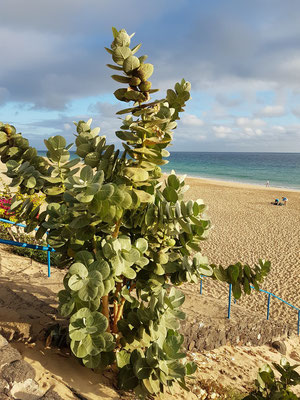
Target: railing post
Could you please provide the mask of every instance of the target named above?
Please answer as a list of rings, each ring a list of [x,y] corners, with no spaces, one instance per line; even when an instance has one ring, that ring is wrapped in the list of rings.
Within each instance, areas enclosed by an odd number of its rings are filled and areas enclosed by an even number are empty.
[[[298,317],[297,332],[297,333],[299,337],[300,325],[300,311],[298,311]]]
[[[50,252],[51,254],[50,248],[47,252],[48,269],[48,277],[52,276],[51,275],[51,273],[50,266],[51,268],[50,262],[51,264]]]
[[[231,296],[232,288],[232,284],[229,284],[229,291],[228,306],[228,319],[230,319],[231,305]]]
[[[269,320],[270,308],[271,293],[269,293],[268,296],[267,311],[267,320]]]
[[[201,277],[200,284],[200,293],[202,296],[202,282],[203,282]]]

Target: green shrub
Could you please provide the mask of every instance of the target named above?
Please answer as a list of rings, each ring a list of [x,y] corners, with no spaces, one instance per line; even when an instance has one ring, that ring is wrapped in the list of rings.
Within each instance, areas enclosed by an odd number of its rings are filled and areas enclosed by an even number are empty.
[[[191,85],[183,79],[161,99],[149,102],[151,94],[158,90],[151,88],[150,78],[154,69],[153,64],[145,63],[147,56],[135,56],[141,45],[130,48],[131,37],[124,30],[118,31],[113,27],[114,40],[108,52],[115,63],[107,66],[118,72],[111,77],[127,86],[114,91],[116,98],[125,102],[133,102],[132,106],[116,114],[125,115],[120,129],[116,133],[124,149],[122,154],[111,145],[107,144],[105,136],[99,136],[100,128],[91,128],[92,120],[76,122],[76,154],[80,157],[70,161],[70,147],[62,136],[55,136],[44,141],[48,150],[47,158],[39,157],[36,150],[9,124],[0,124],[0,153],[2,162],[7,162],[7,174],[22,193],[31,194],[41,192],[46,195],[47,209],[39,213],[39,209],[33,209],[30,201],[22,203],[15,197],[11,210],[17,209],[27,225],[27,233],[38,227],[36,238],[41,239],[48,230],[47,241],[60,255],[60,265],[72,264],[64,279],[64,290],[59,293],[60,313],[69,319],[69,332],[71,351],[89,368],[103,368],[113,364],[118,371],[118,385],[123,390],[134,390],[137,396],[144,397],[169,390],[176,381],[185,389],[185,377],[194,373],[197,365],[186,361],[182,348],[183,338],[179,333],[180,321],[186,317],[180,309],[185,296],[176,287],[185,282],[198,282],[202,274],[233,284],[234,297],[239,298],[242,292],[250,293],[250,282],[256,289],[270,269],[270,263],[260,260],[255,269],[238,263],[225,268],[209,264],[207,258],[200,253],[200,244],[207,236],[210,224],[205,214],[205,206],[201,200],[184,202],[183,197],[187,189],[184,179],[173,173],[162,183],[160,166],[164,165],[169,154],[166,148],[171,143],[180,113],[184,111],[185,102],[190,98]]]
[[[11,253],[30,258],[40,263],[44,264],[48,264],[47,252],[24,247],[8,246],[8,249]],[[42,245],[48,245],[44,242],[38,241],[38,244],[35,238],[30,235],[20,233],[17,238],[19,242],[20,241],[25,243]],[[12,240],[12,238],[8,231],[9,227],[0,226],[0,238],[7,240]],[[51,255],[51,266],[57,265],[57,258],[56,254],[52,252]]]
[[[280,364],[273,363],[274,368],[280,373],[280,377],[278,380],[275,376],[274,372],[270,366],[271,365],[266,364],[261,368],[259,370],[257,378],[255,382],[256,389],[243,399],[246,400],[298,400],[299,398],[290,390],[290,386],[300,385],[300,376],[295,370],[299,365],[291,366],[285,358],[281,358]]]

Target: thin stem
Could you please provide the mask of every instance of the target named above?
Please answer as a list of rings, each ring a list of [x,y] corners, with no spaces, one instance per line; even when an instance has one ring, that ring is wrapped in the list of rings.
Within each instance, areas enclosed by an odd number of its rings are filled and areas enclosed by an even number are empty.
[[[117,238],[119,233],[119,231],[121,224],[121,217],[117,222],[115,226],[115,229],[112,235],[113,238]]]
[[[117,323],[118,305],[118,298],[117,300],[118,295],[120,292],[122,288],[122,286],[121,282],[119,282],[116,287],[116,290],[114,296],[114,309],[113,313],[114,317],[112,331],[113,333],[117,333],[118,331],[117,327]]]
[[[108,332],[110,332],[109,319],[109,306],[108,295],[106,295],[102,297],[102,314],[107,318],[108,322],[108,326],[106,330]]]
[[[61,178],[62,182],[62,187],[65,191],[66,188],[65,187],[64,179],[61,168],[60,163],[60,161],[58,161],[59,177]]]
[[[113,329],[113,333],[118,333],[118,329],[117,325],[118,321],[122,318],[123,314],[123,311],[125,303],[125,299],[126,298],[122,297],[120,302],[118,306],[117,299],[116,301],[115,299],[116,303],[114,303],[114,318]],[[136,284],[132,283],[130,288],[129,291],[130,293],[136,286]],[[116,304],[116,309],[115,307]],[[126,282],[125,283],[126,285]]]

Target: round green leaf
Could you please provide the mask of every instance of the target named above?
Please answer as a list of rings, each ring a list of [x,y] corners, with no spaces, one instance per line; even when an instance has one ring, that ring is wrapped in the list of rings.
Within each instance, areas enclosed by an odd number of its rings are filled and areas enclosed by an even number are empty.
[[[28,188],[34,188],[36,184],[36,180],[34,176],[32,176],[25,181],[25,186]]]
[[[124,70],[127,74],[131,72],[135,69],[139,67],[140,66],[140,62],[138,58],[136,56],[132,56],[132,55],[128,57],[124,60],[123,66]]]
[[[102,186],[100,190],[96,193],[94,199],[96,202],[99,201],[103,201],[109,198],[113,195],[115,189],[114,188],[113,184],[111,184],[109,183]]]
[[[135,182],[144,181],[145,181],[149,178],[149,174],[148,173],[145,169],[137,167],[126,167],[128,168],[124,168],[124,173],[127,177]]]
[[[107,279],[110,274],[110,267],[108,263],[108,262],[103,259],[99,259],[101,260],[97,260],[91,264],[90,263],[89,270],[91,271],[95,270],[100,272],[103,280]]]
[[[125,59],[129,57],[132,53],[128,46],[121,46],[119,47],[117,47],[113,52],[112,58],[117,64],[122,66],[124,62]]]
[[[140,253],[137,249],[131,248],[130,251],[124,251],[123,249],[122,254],[123,258],[130,263],[133,264],[137,261],[138,261],[140,257]]]
[[[98,333],[102,333],[105,332],[108,326],[108,322],[107,319],[102,313],[98,312],[94,312],[92,313],[93,319],[93,325],[97,327],[97,331]]]
[[[82,286],[78,292],[78,296],[81,300],[85,302],[94,300],[97,296],[98,292],[98,287],[90,283],[92,282],[88,282],[84,285],[82,285]]]
[[[84,264],[77,262],[71,266],[69,270],[69,274],[74,275],[72,274],[76,274],[78,275],[82,278],[86,278],[88,275],[88,271]]]
[[[87,267],[92,263],[94,262],[94,258],[93,253],[91,253],[85,250],[78,252],[75,256],[75,261],[83,264]]]
[[[71,276],[68,282],[68,285],[71,290],[76,291],[80,290],[84,285],[84,281],[81,277],[76,274],[75,274]]]
[[[134,245],[142,254],[146,252],[148,248],[148,243],[145,238],[141,238],[137,239],[135,243],[134,244]]]

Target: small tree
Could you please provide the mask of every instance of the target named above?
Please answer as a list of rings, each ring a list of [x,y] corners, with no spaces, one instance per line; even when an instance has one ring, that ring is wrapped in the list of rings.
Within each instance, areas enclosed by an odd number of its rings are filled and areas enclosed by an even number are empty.
[[[111,54],[115,64],[107,66],[120,73],[111,76],[114,80],[128,86],[114,91],[115,97],[121,101],[134,103],[132,107],[117,113],[124,116],[120,130],[115,133],[121,139],[124,150],[122,154],[111,145],[106,144],[106,136],[99,136],[100,128],[91,128],[92,120],[76,122],[76,154],[80,157],[70,160],[69,146],[63,137],[55,136],[44,141],[48,150],[47,158],[40,157],[15,128],[7,124],[0,124],[0,159],[7,164],[7,176],[12,179],[11,185],[20,187],[21,192],[29,194],[41,192],[46,196],[47,208],[41,211],[28,200],[24,202],[14,199],[11,209],[20,209],[29,232],[38,226],[37,238],[42,238],[47,232],[47,241],[61,256],[61,265],[72,264],[64,279],[65,289],[58,294],[61,314],[70,319],[69,332],[72,352],[89,368],[102,368],[114,364],[118,371],[119,388],[126,390],[132,389],[141,397],[162,392],[176,382],[185,388],[185,376],[192,374],[196,368],[195,364],[186,362],[182,349],[183,337],[179,333],[180,321],[186,317],[180,309],[185,297],[176,287],[184,282],[198,282],[202,275],[232,283],[235,298],[241,297],[241,288],[250,293],[250,282],[256,287],[269,270],[271,264],[262,261],[253,270],[238,263],[225,269],[209,264],[207,258],[200,254],[200,241],[206,238],[210,223],[204,215],[205,206],[201,200],[184,202],[183,196],[187,189],[184,180],[172,173],[162,185],[160,166],[164,165],[169,154],[165,147],[170,145],[177,120],[190,96],[191,85],[183,79],[173,90],[169,89],[163,99],[148,102],[151,94],[158,90],[152,89],[149,79],[153,72],[153,65],[145,62],[147,56],[136,57],[140,44],[130,49],[131,37],[123,30],[112,29],[114,38],[110,49],[105,49]]]

